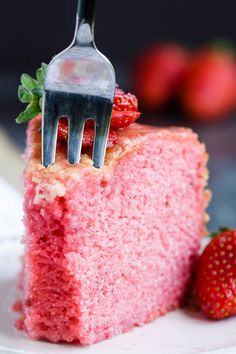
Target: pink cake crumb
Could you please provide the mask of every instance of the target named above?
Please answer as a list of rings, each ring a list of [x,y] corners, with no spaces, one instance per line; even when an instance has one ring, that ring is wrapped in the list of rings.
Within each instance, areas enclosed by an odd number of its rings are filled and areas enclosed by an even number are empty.
[[[12,310],[13,312],[17,312],[22,313],[23,311],[23,305],[21,300],[17,300],[12,306]]]
[[[23,325],[29,337],[33,339],[46,339],[53,342],[64,341],[68,342],[77,341],[84,345],[94,343],[124,332],[153,320],[180,305],[189,282],[194,264],[199,250],[201,237],[204,233],[206,217],[205,210],[209,197],[209,192],[205,191],[207,176],[206,162],[207,158],[204,145],[200,144],[197,137],[191,130],[180,128],[161,129],[134,124],[127,129],[119,132],[118,144],[107,152],[105,166],[99,170],[91,167],[91,157],[84,154],[80,165],[72,166],[67,163],[65,146],[58,144],[56,164],[46,169],[40,164],[40,144],[39,121],[35,120],[30,123],[28,131],[27,165],[25,172],[25,193],[24,202],[26,235],[24,239],[25,249],[23,284]]]

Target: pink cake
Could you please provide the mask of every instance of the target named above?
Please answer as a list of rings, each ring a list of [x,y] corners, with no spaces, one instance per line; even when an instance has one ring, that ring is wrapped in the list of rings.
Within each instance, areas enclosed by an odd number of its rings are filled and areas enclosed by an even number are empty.
[[[24,205],[26,234],[24,239],[25,249],[25,261],[23,279],[23,326],[31,339],[46,339],[53,342],[64,341],[68,342],[77,341],[84,345],[94,343],[124,332],[153,320],[180,305],[191,276],[192,269],[199,249],[201,237],[204,233],[206,216],[205,209],[208,199],[208,194],[205,190],[207,176],[206,163],[207,157],[204,145],[200,144],[196,135],[190,129],[176,128],[156,128],[134,124],[122,131],[118,131],[118,144],[107,152],[105,166],[100,170],[91,167],[91,157],[84,153],[81,164],[73,167],[66,162],[65,145],[58,143],[57,158],[56,164],[46,169],[40,164],[40,135],[38,131],[40,122],[36,119],[30,123],[28,131],[27,165],[25,172],[25,200]]]

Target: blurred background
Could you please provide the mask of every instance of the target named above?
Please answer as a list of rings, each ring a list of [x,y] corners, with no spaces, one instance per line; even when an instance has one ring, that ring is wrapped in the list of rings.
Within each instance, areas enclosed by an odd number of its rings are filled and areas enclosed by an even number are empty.
[[[201,0],[197,1],[181,0],[150,0],[146,1],[126,0],[113,1],[109,0],[99,0],[97,7],[96,30],[96,40],[98,48],[113,62],[117,76],[117,81],[123,89],[135,93],[143,104],[141,105],[142,115],[141,122],[159,125],[180,125],[189,126],[199,133],[200,139],[206,143],[210,158],[210,187],[213,192],[213,199],[209,209],[211,220],[209,226],[211,230],[215,230],[220,226],[236,227],[236,75],[233,70],[234,64],[236,69],[234,47],[236,43],[236,29],[235,20],[236,4],[235,0],[228,0],[223,3],[219,0]],[[0,0],[0,139],[0,175],[22,191],[21,173],[23,164],[18,158],[25,146],[25,125],[16,125],[14,120],[25,107],[17,100],[17,91],[20,75],[25,72],[33,76],[42,61],[48,63],[53,55],[65,48],[72,40],[75,22],[76,0],[42,0],[38,3],[27,0],[12,3],[6,0]],[[217,46],[220,47],[216,56],[212,53],[212,43],[219,39]]]

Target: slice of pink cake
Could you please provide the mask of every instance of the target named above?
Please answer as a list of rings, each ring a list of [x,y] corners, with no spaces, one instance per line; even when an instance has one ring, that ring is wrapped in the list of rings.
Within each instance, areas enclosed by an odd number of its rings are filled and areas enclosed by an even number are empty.
[[[90,344],[130,330],[133,326],[139,326],[179,306],[184,296],[199,249],[201,237],[204,233],[206,216],[205,209],[208,199],[208,194],[205,190],[207,175],[206,163],[207,157],[204,145],[200,144],[196,135],[189,129],[178,128],[162,129],[134,124],[125,130],[118,132],[118,144],[107,152],[105,166],[100,170],[92,167],[90,156],[83,154],[81,164],[73,167],[66,162],[65,144],[58,144],[56,164],[46,169],[40,163],[40,150],[41,146],[39,129],[40,121],[36,119],[30,123],[28,131],[27,165],[25,172],[25,199],[24,203],[26,232],[24,240],[25,250],[23,285],[23,316],[24,327],[29,336],[34,339],[46,339],[53,342],[64,341],[78,341],[83,344]]]

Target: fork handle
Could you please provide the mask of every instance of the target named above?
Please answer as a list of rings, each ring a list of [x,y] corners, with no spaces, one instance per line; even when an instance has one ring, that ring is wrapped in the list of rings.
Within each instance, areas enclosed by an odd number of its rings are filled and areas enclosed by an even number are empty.
[[[81,47],[93,47],[95,46],[94,41],[94,28],[95,12],[95,8],[96,0],[79,0],[78,2],[77,19],[76,29],[75,33],[74,44]]]
[[[78,8],[77,12],[79,21],[79,23],[83,22],[87,23],[92,27],[94,26],[95,12],[95,10],[96,0],[79,0],[78,3]]]

